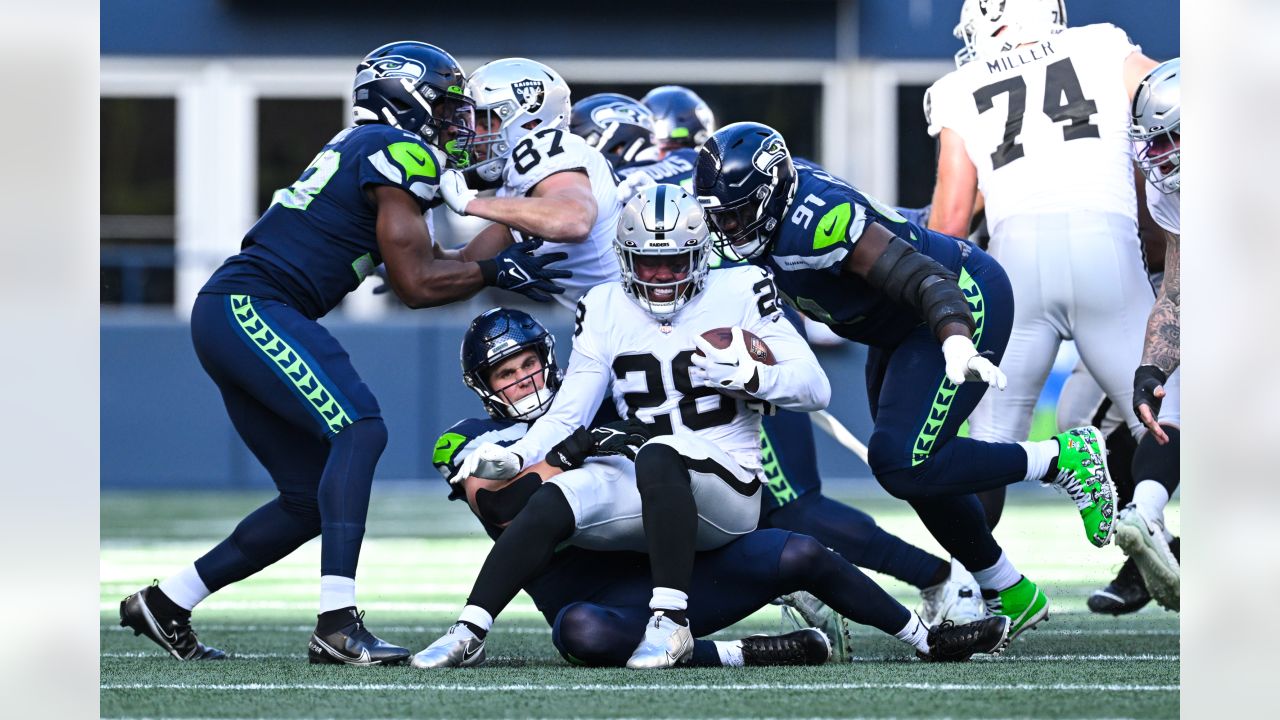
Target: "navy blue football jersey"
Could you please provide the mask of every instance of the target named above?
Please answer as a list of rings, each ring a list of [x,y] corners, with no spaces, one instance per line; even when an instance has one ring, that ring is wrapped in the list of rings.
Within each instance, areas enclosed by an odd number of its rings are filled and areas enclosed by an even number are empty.
[[[753,262],[772,268],[776,285],[791,304],[808,317],[826,324],[841,337],[872,346],[889,347],[897,343],[923,321],[914,309],[891,300],[858,277],[841,273],[842,265],[869,222],[879,224],[958,275],[964,256],[964,241],[927,230],[908,221],[897,212],[808,161],[795,160],[799,180],[787,217],[783,218],[769,252]]]
[[[677,185],[692,193],[692,178],[693,168],[697,161],[698,151],[692,148],[682,148],[669,154],[661,160],[635,163],[619,168],[617,172],[623,179],[637,172],[642,172],[650,176],[657,183],[667,183]]]
[[[276,191],[271,205],[244,237],[239,254],[228,259],[204,286],[204,292],[239,293],[283,301],[314,320],[330,311],[382,262],[376,238],[377,208],[365,190],[374,184],[400,187],[415,197],[424,213],[443,201],[439,196],[439,178],[444,165],[443,154],[412,133],[381,124],[367,124],[346,128],[330,140],[292,186]]]
[[[504,446],[509,446],[524,436],[529,427],[528,423],[509,420],[500,420],[484,417],[463,420],[455,424],[441,435],[434,448],[432,463],[445,481],[456,474],[463,460],[481,444],[491,442]],[[465,498],[461,484],[449,486],[449,500],[456,500]],[[496,538],[502,529],[481,520],[490,536]]]

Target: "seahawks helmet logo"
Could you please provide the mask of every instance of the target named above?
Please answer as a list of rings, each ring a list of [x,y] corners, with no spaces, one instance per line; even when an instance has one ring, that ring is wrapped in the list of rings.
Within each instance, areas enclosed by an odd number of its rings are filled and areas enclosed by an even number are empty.
[[[775,132],[766,137],[754,154],[752,160],[752,164],[756,170],[763,174],[769,175],[771,170],[785,159],[789,153],[780,134]]]
[[[1005,10],[1006,0],[979,0],[979,12],[991,22],[996,22],[1000,20]]]
[[[545,94],[545,85],[543,81],[534,79],[526,79],[511,84],[513,93],[525,111],[529,113],[535,113],[542,107]]]
[[[622,102],[616,102],[600,106],[591,112],[592,121],[598,125],[604,127],[612,123],[619,123],[643,126],[650,126],[651,120],[638,108]]]
[[[425,67],[421,63],[402,56],[389,56],[375,60],[371,63],[370,67],[378,77],[391,78],[406,78],[416,82],[422,79],[425,74]]]

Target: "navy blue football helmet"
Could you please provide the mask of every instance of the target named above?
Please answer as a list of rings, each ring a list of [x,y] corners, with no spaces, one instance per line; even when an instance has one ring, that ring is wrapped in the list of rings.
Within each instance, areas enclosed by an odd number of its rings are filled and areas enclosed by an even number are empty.
[[[554,351],[555,337],[540,323],[524,311],[498,307],[487,311],[474,319],[465,333],[459,352],[464,383],[480,397],[489,415],[495,419],[531,421],[542,415],[549,408],[562,379]],[[520,366],[498,387],[492,387],[490,375],[502,362],[528,349],[534,349],[541,362]],[[540,386],[535,379],[533,391],[520,398],[509,397],[536,374],[541,376]]]
[[[639,153],[653,145],[653,117],[649,109],[634,99],[617,93],[602,93],[589,96],[573,104],[570,119],[570,132],[581,137],[613,162],[625,163],[634,161]]]
[[[354,120],[356,124],[383,123],[417,134],[427,142],[443,150],[455,167],[464,168],[469,164],[468,148],[474,136],[474,100],[467,94],[463,70],[452,56],[436,46],[416,41],[400,41],[384,45],[371,52],[359,63],[353,85]]]
[[[655,139],[660,143],[667,146],[700,147],[716,129],[714,117],[708,105],[693,91],[681,86],[667,85],[650,90],[641,101],[653,114]]]
[[[700,149],[693,175],[695,193],[704,208],[708,224],[717,237],[714,247],[717,253],[728,260],[750,260],[761,256],[766,252],[793,196],[797,185],[797,173],[783,138],[778,131],[759,123],[742,122],[731,124],[714,133]]]

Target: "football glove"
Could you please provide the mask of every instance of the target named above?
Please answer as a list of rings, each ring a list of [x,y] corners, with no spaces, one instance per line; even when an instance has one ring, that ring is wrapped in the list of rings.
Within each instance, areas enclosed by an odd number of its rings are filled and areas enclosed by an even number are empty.
[[[453,211],[462,216],[467,216],[466,208],[469,203],[477,197],[478,192],[468,186],[464,175],[461,171],[454,169],[447,169],[440,175],[440,186],[441,194],[446,205]]]
[[[492,443],[484,443],[464,458],[457,472],[447,480],[451,484],[457,484],[471,476],[495,480],[506,480],[515,476],[523,467],[523,459],[518,455],[499,445]]]
[[[568,255],[564,251],[535,255],[534,251],[545,242],[540,238],[532,238],[509,246],[492,259],[478,261],[485,284],[520,293],[538,302],[548,302],[552,300],[551,295],[563,293],[564,289],[552,281],[572,277],[572,271],[550,268],[546,266],[567,259]]]
[[[1143,365],[1136,369],[1134,376],[1132,404],[1135,414],[1147,429],[1152,432],[1160,444],[1168,443],[1168,436],[1159,425],[1158,418],[1163,399],[1166,394],[1164,386],[1169,376],[1161,369],[1153,365]]]
[[[732,340],[727,348],[717,349],[702,337],[696,337],[694,341],[701,354],[695,353],[691,359],[690,377],[694,385],[724,390],[736,390],[750,393],[746,386],[754,380],[758,383],[758,363],[751,355],[746,346],[741,327],[732,327]]]
[[[620,455],[634,461],[640,447],[652,437],[651,428],[644,423],[634,420],[620,420],[593,428],[590,433],[594,441],[595,455]]]
[[[963,335],[953,335],[946,338],[941,345],[945,361],[945,374],[952,383],[959,385],[967,381],[981,381],[1000,390],[1004,390],[1007,385],[1007,377],[996,365],[977,351],[971,339]]]
[[[595,439],[592,433],[580,425],[573,433],[558,443],[549,450],[545,460],[551,466],[567,471],[581,467],[585,460],[595,452]]]
[[[636,172],[627,177],[618,184],[617,194],[619,201],[625,204],[632,197],[649,186],[655,185],[657,183],[649,174],[642,172]]]

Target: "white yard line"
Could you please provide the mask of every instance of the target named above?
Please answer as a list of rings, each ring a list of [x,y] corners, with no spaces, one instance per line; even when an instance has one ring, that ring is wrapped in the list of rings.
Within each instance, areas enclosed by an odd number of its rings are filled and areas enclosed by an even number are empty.
[[[1040,655],[1003,655],[998,657],[976,656],[972,660],[982,662],[1049,662],[1082,660],[1087,661],[1119,662],[1134,661],[1180,661],[1180,656],[1176,654],[1044,654]],[[306,657],[306,653],[250,653],[230,652],[229,656],[233,659],[300,659]],[[99,653],[102,658],[147,658],[166,659],[170,657],[160,652],[132,652],[111,651]],[[853,656],[851,662],[877,662],[896,661],[897,658],[878,656]]]
[[[184,683],[102,683],[99,688],[104,691],[131,690],[255,691],[326,690],[349,692],[354,691],[393,691],[400,690],[477,692],[481,693],[527,691],[586,692],[717,691],[813,691],[836,690],[881,690],[974,691],[1034,691],[1141,692],[1179,692],[1180,685],[1075,684],[1067,683],[1037,684],[885,683],[815,683],[697,684],[638,684],[620,685],[598,684],[522,684],[482,685],[393,683],[345,684],[298,683],[265,684],[261,683],[213,684]]]

